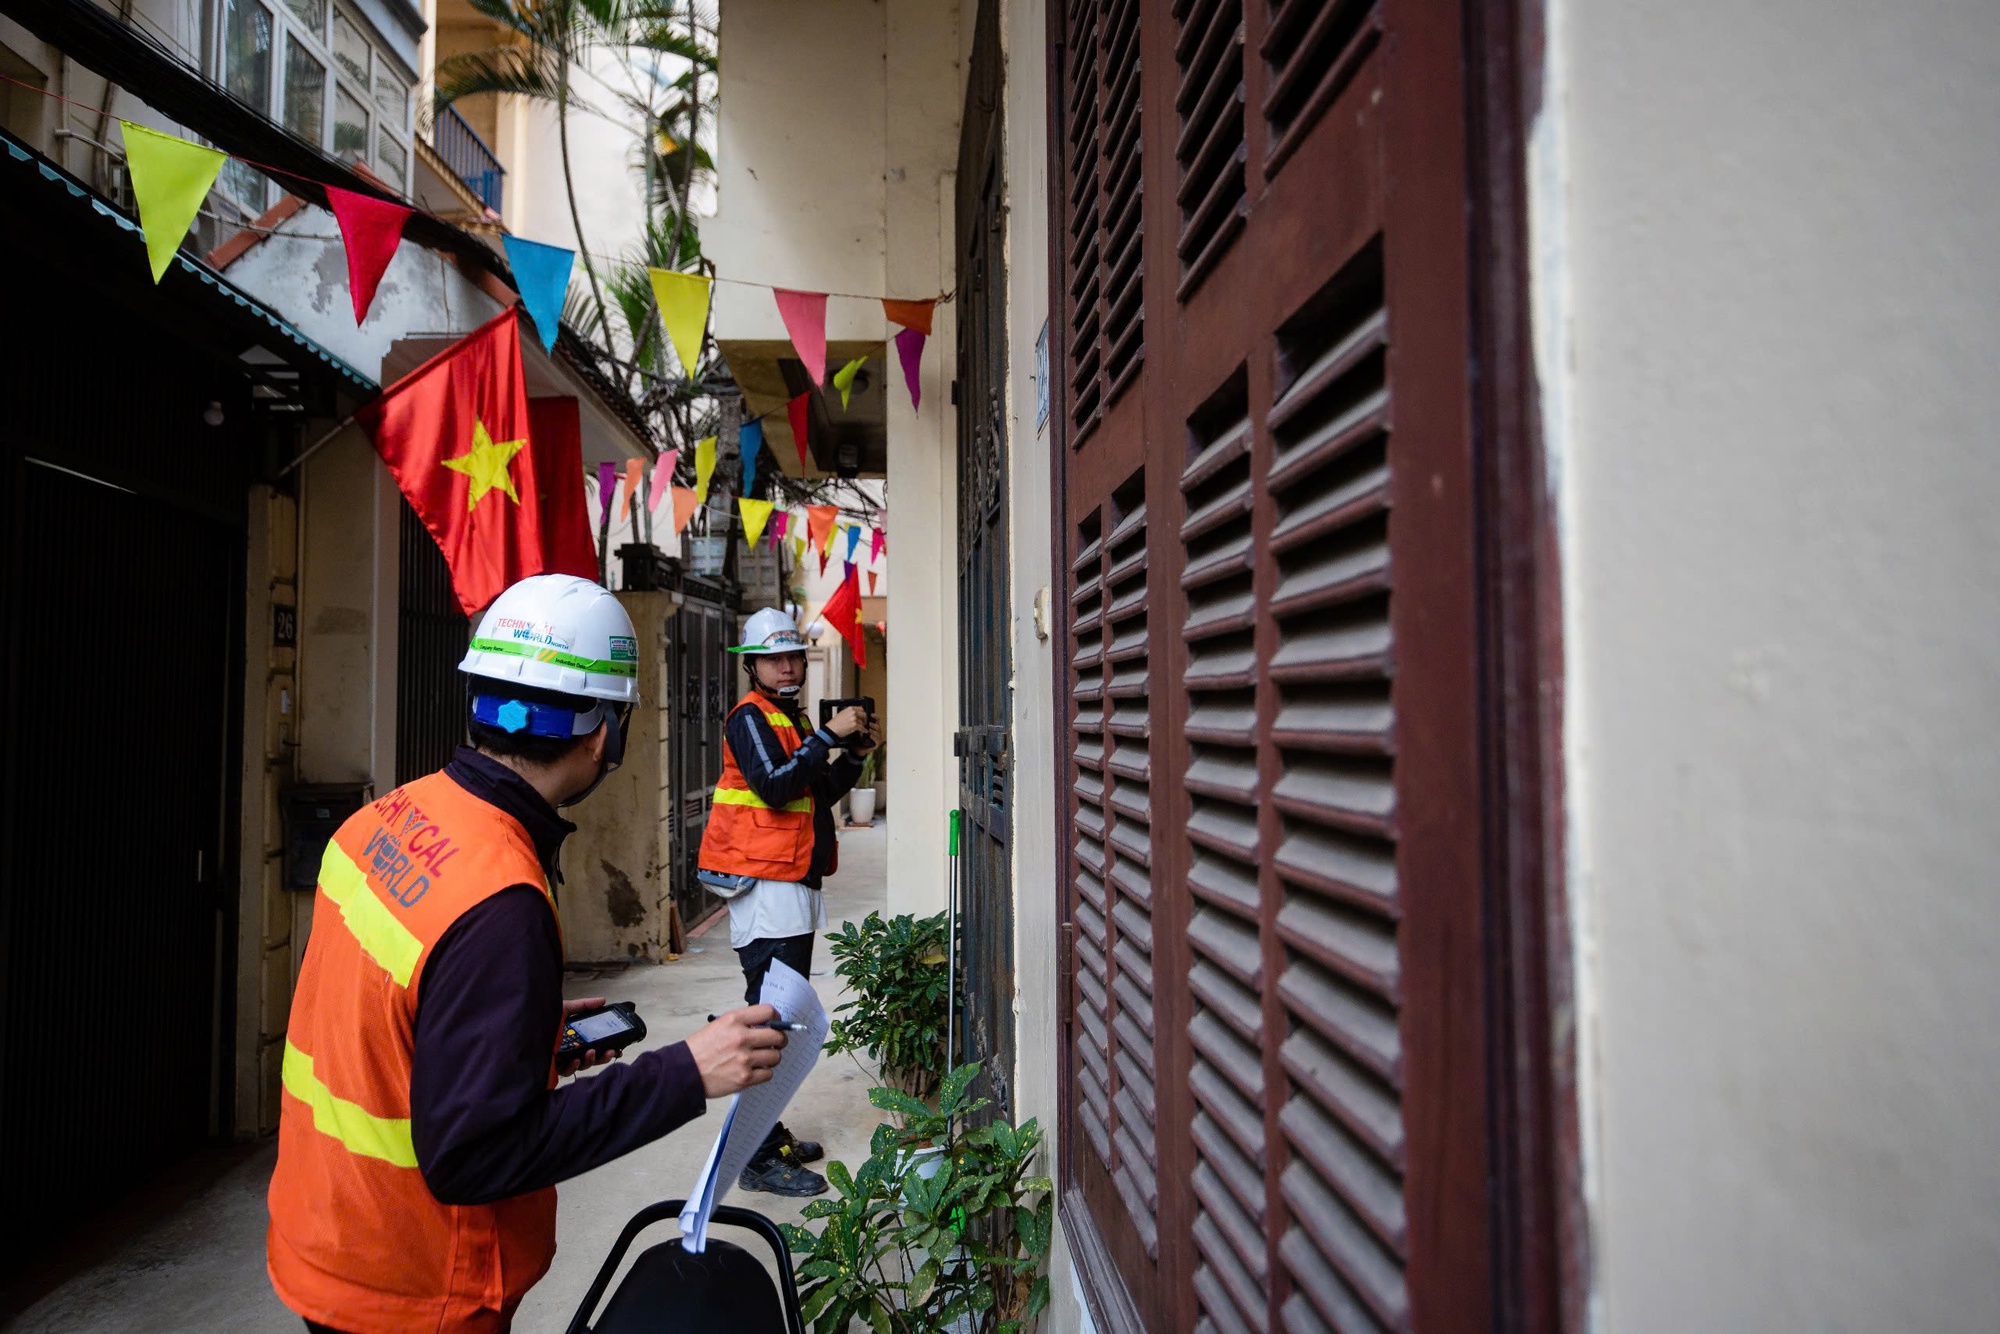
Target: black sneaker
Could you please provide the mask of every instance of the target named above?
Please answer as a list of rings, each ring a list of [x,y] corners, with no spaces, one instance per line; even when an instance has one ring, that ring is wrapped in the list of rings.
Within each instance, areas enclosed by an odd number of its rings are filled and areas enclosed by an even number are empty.
[[[809,1197],[824,1194],[829,1188],[824,1178],[810,1169],[779,1157],[748,1165],[740,1175],[738,1184],[740,1189],[793,1197]]]
[[[788,1129],[783,1129],[784,1141],[778,1151],[779,1156],[790,1162],[803,1164],[817,1161],[824,1157],[823,1147],[819,1142],[799,1139]]]

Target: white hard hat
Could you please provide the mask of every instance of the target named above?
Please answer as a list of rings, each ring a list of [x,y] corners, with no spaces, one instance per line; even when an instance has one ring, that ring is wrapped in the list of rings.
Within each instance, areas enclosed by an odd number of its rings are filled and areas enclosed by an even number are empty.
[[[470,675],[623,704],[637,703],[638,640],[630,617],[613,594],[592,581],[571,575],[549,574],[525,578],[503,591],[486,610],[459,669]]]
[[[742,644],[729,651],[749,656],[768,656],[806,651],[807,643],[796,627],[794,620],[787,612],[776,608],[767,608],[755,612],[745,624]]]

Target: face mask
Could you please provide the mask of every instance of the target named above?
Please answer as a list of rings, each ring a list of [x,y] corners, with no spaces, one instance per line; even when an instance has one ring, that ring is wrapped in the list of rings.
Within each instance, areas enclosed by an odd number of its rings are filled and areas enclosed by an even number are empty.
[[[607,731],[604,756],[597,776],[587,787],[560,803],[562,809],[576,805],[593,793],[609,774],[621,766],[628,736],[630,713],[629,707],[619,710],[613,717],[611,705],[604,705],[605,722],[611,725]]]

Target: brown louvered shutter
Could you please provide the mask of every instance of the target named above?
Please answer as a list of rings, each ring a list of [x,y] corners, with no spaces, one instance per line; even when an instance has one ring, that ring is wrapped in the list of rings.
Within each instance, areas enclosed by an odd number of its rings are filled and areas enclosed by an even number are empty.
[[[1144,346],[1143,171],[1139,0],[1067,0],[1067,25],[1072,39],[1064,79],[1063,231],[1066,326],[1070,331],[1067,384],[1072,443],[1080,445],[1142,367]]]
[[[1489,1114],[1480,881],[1482,847],[1464,143],[1459,16],[1451,6],[1316,0],[1145,0],[1134,68],[1113,60],[1115,5],[1072,4],[1056,25],[1055,151],[1069,187],[1050,228],[1070,245],[1054,346],[1067,408],[1056,446],[1067,581],[1064,835],[1071,966],[1063,1207],[1073,1248],[1101,1325],[1117,1330],[1481,1333],[1490,1316]],[[1135,392],[1116,399],[1108,363],[1108,291],[1116,189],[1078,190],[1080,167],[1108,176],[1110,108],[1137,67],[1151,122],[1143,161],[1150,242],[1145,359]]]

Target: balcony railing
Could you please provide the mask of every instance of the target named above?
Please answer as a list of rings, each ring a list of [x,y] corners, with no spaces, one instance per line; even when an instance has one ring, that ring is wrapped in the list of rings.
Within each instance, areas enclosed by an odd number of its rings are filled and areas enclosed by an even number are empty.
[[[448,106],[439,110],[435,119],[433,146],[458,178],[494,212],[501,211],[504,171],[490,148],[454,108]]]

